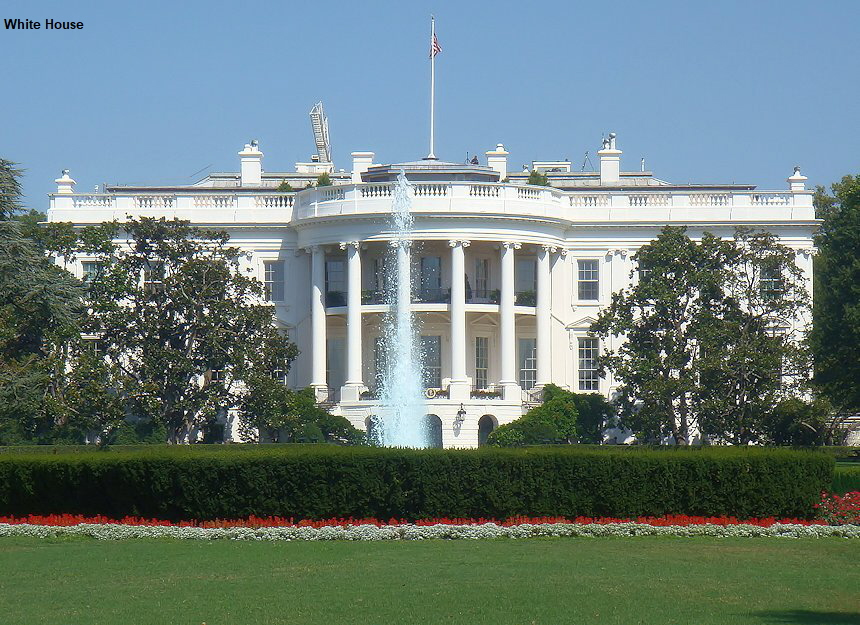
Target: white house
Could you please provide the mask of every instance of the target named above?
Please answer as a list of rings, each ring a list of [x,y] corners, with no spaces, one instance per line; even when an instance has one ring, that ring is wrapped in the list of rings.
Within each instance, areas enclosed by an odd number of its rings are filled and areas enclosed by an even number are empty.
[[[264,172],[263,154],[254,140],[240,152],[240,173],[213,173],[194,185],[153,187],[107,186],[102,193],[75,193],[74,182],[65,171],[50,199],[49,220],[88,224],[134,216],[175,217],[228,231],[234,244],[249,252],[249,266],[266,285],[279,322],[302,351],[285,381],[293,387],[314,386],[319,399],[363,429],[381,409],[374,397],[380,357],[377,347],[386,306],[382,300],[384,254],[393,237],[389,223],[393,180],[402,168],[413,186],[415,300],[412,307],[420,325],[425,360],[427,413],[438,417],[444,447],[475,447],[495,426],[517,419],[536,400],[534,389],[551,382],[576,391],[612,393],[614,380],[598,378],[594,360],[601,346],[587,329],[612,294],[634,280],[631,256],[665,225],[686,225],[693,238],[705,231],[728,237],[739,224],[768,230],[797,251],[797,262],[811,281],[814,219],[812,195],[798,169],[788,179],[788,191],[759,191],[753,185],[670,184],[645,171],[623,172],[613,134],[599,152],[599,172],[571,172],[570,162],[534,162],[531,167],[546,172],[552,188],[527,185],[528,171],[510,172],[503,144],[487,152],[485,164],[460,164],[429,160],[387,165],[374,164],[373,152],[353,152],[352,172],[336,172],[328,162],[297,163],[296,172]],[[307,186],[322,172],[329,173],[334,186],[316,188]],[[279,192],[274,189],[286,179],[297,191]],[[80,257],[76,269],[80,277],[91,267]]]

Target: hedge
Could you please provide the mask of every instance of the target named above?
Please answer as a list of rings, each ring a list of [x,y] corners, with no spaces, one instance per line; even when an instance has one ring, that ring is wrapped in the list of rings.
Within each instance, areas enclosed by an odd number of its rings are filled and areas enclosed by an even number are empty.
[[[140,451],[46,455],[11,454],[0,456],[0,516],[62,514],[104,515],[114,518],[136,516],[176,521],[277,516],[296,519],[366,518],[415,520],[429,518],[507,518],[515,516],[614,517],[621,518],[675,514],[748,518],[810,518],[821,491],[830,488],[835,460],[826,454],[778,449],[725,448],[690,451],[598,451],[565,446],[518,449],[418,450],[301,445],[276,448],[258,448],[230,454],[223,451],[161,448]]]
[[[830,491],[837,494],[843,494],[850,492],[860,491],[860,466],[841,466],[837,465],[835,469],[832,484]]]

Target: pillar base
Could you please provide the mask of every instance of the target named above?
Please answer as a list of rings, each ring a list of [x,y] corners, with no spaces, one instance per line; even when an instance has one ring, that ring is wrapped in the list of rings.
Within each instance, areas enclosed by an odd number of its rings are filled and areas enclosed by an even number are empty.
[[[518,383],[500,383],[503,401],[513,401],[522,402],[522,390]]]
[[[450,400],[465,401],[471,399],[471,383],[469,380],[459,381],[450,381],[448,388]]]
[[[340,400],[343,402],[356,402],[360,400],[360,394],[367,388],[361,383],[348,383],[341,387],[340,394]]]
[[[329,388],[325,385],[311,385],[314,394],[315,400],[318,403],[324,402],[329,400]]]

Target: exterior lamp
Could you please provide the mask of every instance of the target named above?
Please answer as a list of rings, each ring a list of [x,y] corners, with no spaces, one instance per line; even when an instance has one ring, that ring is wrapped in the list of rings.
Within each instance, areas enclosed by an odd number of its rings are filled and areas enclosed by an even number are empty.
[[[465,411],[463,403],[461,403],[460,407],[456,414],[455,420],[455,424],[462,424],[465,419],[466,415],[466,411]]]

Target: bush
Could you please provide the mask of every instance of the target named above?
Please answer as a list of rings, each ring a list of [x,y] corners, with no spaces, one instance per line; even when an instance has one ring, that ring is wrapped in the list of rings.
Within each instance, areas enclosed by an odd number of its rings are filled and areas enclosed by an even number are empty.
[[[229,445],[214,449],[195,446],[158,447],[132,452],[119,451],[59,454],[0,454],[0,516],[68,513],[121,518],[128,515],[177,520],[279,516],[297,519],[358,518],[403,519],[483,517],[501,519],[517,516],[595,516],[628,517],[676,514],[747,517],[810,517],[822,491],[831,485],[834,460],[825,454],[805,451],[734,448],[663,451],[617,449],[599,451],[574,447],[459,450],[419,450],[321,445],[291,445],[278,447],[260,446],[236,452]]]
[[[577,406],[572,393],[550,383],[543,388],[543,403],[529,410],[525,415],[511,423],[499,427],[488,436],[487,444],[491,446],[512,447],[528,445],[553,444],[569,444],[576,441],[577,433],[577,421],[578,415]]]
[[[832,484],[830,492],[838,494],[844,494],[849,492],[860,491],[860,466],[853,467],[849,466],[836,466],[834,472]]]

